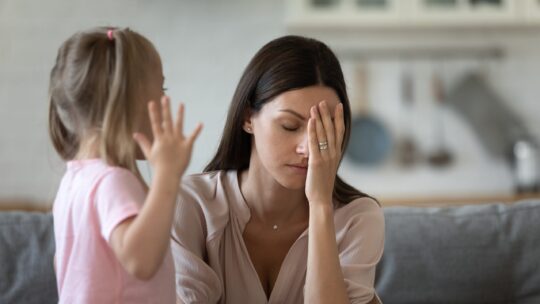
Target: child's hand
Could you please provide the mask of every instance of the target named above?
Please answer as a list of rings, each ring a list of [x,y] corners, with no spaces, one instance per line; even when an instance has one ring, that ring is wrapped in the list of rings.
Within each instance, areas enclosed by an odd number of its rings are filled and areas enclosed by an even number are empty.
[[[134,133],[134,138],[140,147],[144,155],[156,172],[166,172],[180,178],[184,173],[190,161],[193,144],[202,129],[202,125],[200,122],[189,137],[185,137],[183,133],[184,105],[180,104],[178,111],[178,116],[176,121],[173,125],[169,99],[166,95],[161,98],[161,116],[154,101],[150,101],[148,105],[149,115],[154,139],[152,144],[144,134],[138,133]]]

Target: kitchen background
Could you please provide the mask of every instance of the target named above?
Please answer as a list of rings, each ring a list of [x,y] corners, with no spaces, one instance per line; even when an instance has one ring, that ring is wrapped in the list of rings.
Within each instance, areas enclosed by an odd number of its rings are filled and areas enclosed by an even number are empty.
[[[538,145],[540,132],[540,0],[302,0],[280,1],[256,0],[200,1],[172,0],[66,1],[0,0],[0,181],[0,204],[30,204],[46,207],[52,201],[64,168],[49,142],[47,130],[47,96],[48,76],[60,44],[75,31],[98,25],[128,26],[151,38],[162,57],[168,93],[176,103],[181,100],[187,103],[187,129],[192,128],[200,120],[206,125],[196,145],[189,173],[200,172],[217,146],[228,106],[238,80],[248,61],[261,46],[272,39],[290,33],[310,36],[320,39],[333,48],[342,62],[355,115],[350,147],[339,172],[352,185],[379,198],[383,202],[506,199],[516,194],[538,190]],[[145,162],[140,162],[142,171],[148,179],[152,174]]]

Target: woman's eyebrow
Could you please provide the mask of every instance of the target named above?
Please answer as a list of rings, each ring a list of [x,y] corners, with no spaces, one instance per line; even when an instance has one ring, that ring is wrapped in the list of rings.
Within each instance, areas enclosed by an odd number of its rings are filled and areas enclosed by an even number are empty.
[[[301,119],[302,120],[306,120],[306,118],[297,112],[293,110],[287,109],[282,109],[278,111],[282,112],[286,112],[291,114]]]
[[[297,112],[289,109],[283,109],[278,111],[282,112],[286,112],[296,116],[302,120],[306,120],[306,118]],[[331,116],[331,120],[334,121],[335,117]]]

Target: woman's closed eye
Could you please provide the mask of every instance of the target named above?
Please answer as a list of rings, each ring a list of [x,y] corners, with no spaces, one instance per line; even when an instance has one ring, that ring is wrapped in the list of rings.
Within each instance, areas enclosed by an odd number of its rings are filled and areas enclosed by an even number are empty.
[[[293,132],[299,129],[299,127],[298,126],[288,125],[282,125],[282,128],[287,131],[292,132]]]

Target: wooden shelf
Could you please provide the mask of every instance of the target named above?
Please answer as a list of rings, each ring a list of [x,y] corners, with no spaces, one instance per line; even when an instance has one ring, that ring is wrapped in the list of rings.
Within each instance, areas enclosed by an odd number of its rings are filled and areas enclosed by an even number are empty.
[[[39,202],[27,200],[9,199],[2,199],[0,202],[0,211],[19,211],[42,212],[50,212],[52,209],[52,202],[48,203]]]

